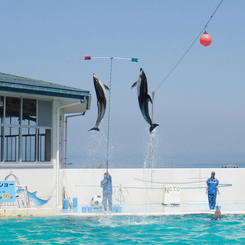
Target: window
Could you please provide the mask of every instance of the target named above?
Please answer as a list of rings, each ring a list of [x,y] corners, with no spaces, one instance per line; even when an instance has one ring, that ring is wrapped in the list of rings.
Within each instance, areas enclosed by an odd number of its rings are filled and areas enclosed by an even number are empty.
[[[3,135],[3,127],[0,126],[0,161],[3,161],[3,153],[2,155],[3,151],[3,138],[4,140]]]
[[[36,113],[37,101],[33,99],[23,99],[23,106],[22,121],[22,125],[36,125]]]
[[[41,126],[47,126],[51,127],[51,114],[52,116],[51,112],[52,106],[51,102],[47,101],[39,101],[38,104],[38,125]]]
[[[52,102],[25,98],[5,97],[0,95],[0,162],[17,163],[38,163],[51,161],[51,139],[52,129],[51,125],[52,113]]]
[[[7,162],[16,162],[18,159],[18,154],[19,132],[19,128],[15,127],[5,127],[4,144],[4,151],[5,155],[4,156],[4,160]]]
[[[45,161],[49,161],[49,160],[51,156],[51,130],[49,129],[39,129],[38,137],[39,141],[39,153],[40,161],[44,162]]]
[[[20,102],[21,102],[20,98],[18,98],[6,97],[6,111],[5,120],[5,124],[16,124],[16,125],[20,124]]]
[[[36,128],[22,128],[22,161],[25,162],[32,162],[36,161]]]
[[[0,96],[0,123],[3,123],[3,119],[4,105],[4,97],[2,96]]]

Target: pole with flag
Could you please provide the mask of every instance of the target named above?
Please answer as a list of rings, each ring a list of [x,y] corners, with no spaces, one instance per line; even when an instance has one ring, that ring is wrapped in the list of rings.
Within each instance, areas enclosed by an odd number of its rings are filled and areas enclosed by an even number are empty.
[[[109,93],[109,97],[108,114],[108,120],[107,137],[107,154],[106,167],[106,171],[108,174],[109,162],[109,155],[110,137],[110,108],[111,100],[112,82],[112,76],[113,60],[127,60],[133,62],[138,62],[138,58],[130,58],[112,57],[100,57],[88,56],[84,56],[84,60],[101,59],[110,59],[110,83],[109,87],[110,87]]]

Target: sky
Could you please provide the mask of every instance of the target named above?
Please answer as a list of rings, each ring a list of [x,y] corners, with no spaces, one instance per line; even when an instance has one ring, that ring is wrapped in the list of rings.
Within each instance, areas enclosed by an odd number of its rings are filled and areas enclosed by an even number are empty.
[[[220,0],[207,0],[203,1],[191,0],[126,0],[122,1],[106,0],[41,0],[14,0],[8,1],[0,0],[0,71],[7,73],[65,85],[90,91],[92,95],[91,109],[82,117],[68,118],[68,162],[80,167],[104,167],[108,159],[110,168],[131,167],[165,167],[212,166],[221,166],[227,164],[245,165],[245,68],[245,29],[244,0],[224,0],[217,12],[207,26],[206,31],[212,36],[213,42],[209,47],[202,46],[198,39],[177,67],[159,88],[158,87],[190,46],[207,22],[220,2]],[[92,78],[93,72],[106,86],[110,85],[110,59],[93,59],[89,61],[83,60],[85,55],[96,57],[118,57],[125,58],[138,57],[137,63],[126,60],[112,60],[110,119],[108,126],[108,106],[104,119],[100,125],[100,132],[88,132],[95,124],[97,116],[97,102]],[[142,116],[138,104],[136,88],[131,89],[132,84],[138,79],[140,68],[144,70],[147,77],[149,96],[154,90],[154,122],[160,124],[152,136],[149,132],[149,126]],[[107,148],[108,130],[109,129],[109,148]],[[148,110],[152,110],[151,103]]]

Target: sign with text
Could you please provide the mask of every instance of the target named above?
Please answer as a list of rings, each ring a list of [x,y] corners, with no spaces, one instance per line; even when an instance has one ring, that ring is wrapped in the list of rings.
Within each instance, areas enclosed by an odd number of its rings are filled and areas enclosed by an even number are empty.
[[[15,181],[0,181],[0,202],[15,202]]]

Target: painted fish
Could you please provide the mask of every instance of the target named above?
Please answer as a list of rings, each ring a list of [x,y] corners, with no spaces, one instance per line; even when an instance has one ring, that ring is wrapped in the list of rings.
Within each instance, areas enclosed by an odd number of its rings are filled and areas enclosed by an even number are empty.
[[[36,194],[37,194],[37,191],[36,191],[32,193],[30,192],[28,192],[28,196],[31,202],[32,201],[35,205],[36,206],[42,206],[47,203],[50,199],[52,197],[50,197],[46,200],[45,200],[38,198]],[[24,189],[19,189],[15,192],[19,194],[24,194]]]
[[[97,99],[98,115],[95,127],[91,128],[89,131],[93,130],[100,131],[99,127],[98,127],[104,116],[106,109],[106,96],[105,89],[109,90],[109,88],[105,85],[103,85],[99,79],[94,75],[93,76],[94,86],[95,88]]]
[[[139,105],[141,112],[146,122],[150,124],[150,134],[154,129],[156,127],[160,125],[156,124],[153,124],[151,119],[149,115],[148,102],[150,101],[152,104],[152,100],[151,98],[148,94],[147,78],[142,68],[140,68],[140,72],[138,80],[132,85],[131,89],[137,85],[137,90]]]

